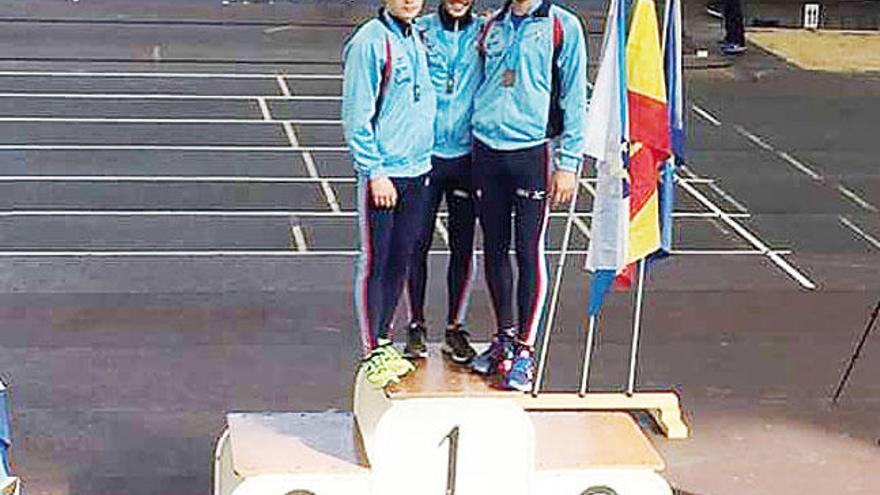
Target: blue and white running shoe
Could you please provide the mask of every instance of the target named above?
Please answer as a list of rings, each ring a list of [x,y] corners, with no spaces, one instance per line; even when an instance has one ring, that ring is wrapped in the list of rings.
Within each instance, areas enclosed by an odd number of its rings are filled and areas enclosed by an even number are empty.
[[[535,364],[532,351],[528,348],[522,345],[516,353],[509,370],[504,378],[503,388],[525,392],[531,391],[534,382]]]
[[[488,349],[471,360],[470,365],[471,370],[479,374],[486,376],[491,376],[499,373],[499,365],[505,357],[511,355],[515,349],[515,341],[514,337],[503,331],[493,339]]]

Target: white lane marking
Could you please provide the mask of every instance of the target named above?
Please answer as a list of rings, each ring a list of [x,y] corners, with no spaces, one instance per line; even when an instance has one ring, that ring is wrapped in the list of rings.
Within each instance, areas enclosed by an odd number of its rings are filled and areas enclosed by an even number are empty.
[[[305,217],[336,218],[357,217],[357,211],[285,210],[100,210],[78,209],[56,210],[12,210],[0,210],[0,217],[66,216],[203,216],[256,217],[295,216]],[[728,217],[732,218],[736,215],[720,212],[720,213],[692,215],[685,213],[673,214],[679,218],[705,218]],[[552,218],[567,218],[568,212],[553,212],[548,215]],[[579,212],[573,218],[592,218],[593,212]],[[438,218],[448,218],[449,212],[438,212]]]
[[[290,97],[292,96],[288,85],[286,81],[281,75],[276,77],[276,82],[279,87],[281,91],[283,96]]]
[[[840,222],[849,228],[854,232],[861,238],[870,244],[876,249],[880,249],[880,240],[870,234],[866,232],[860,227],[846,217],[841,215],[839,218]]]
[[[577,226],[580,231],[587,239],[591,239],[591,233],[589,228],[583,220],[577,216],[573,216],[573,223]]]
[[[740,212],[745,214],[749,211],[745,206],[725,191],[713,181],[708,181],[707,184],[712,190],[736,209]],[[679,168],[684,172],[696,180],[697,175],[685,165],[683,164]]]
[[[100,117],[33,117],[23,116],[21,117],[0,117],[0,123],[80,123],[111,124],[259,124],[264,125],[268,124],[279,125],[285,122],[298,125],[341,125],[342,121],[338,119],[290,119],[286,120],[264,119],[207,118],[201,119],[195,118],[122,118]],[[265,97],[259,97],[264,101]]]
[[[357,211],[346,212],[271,210],[6,210],[0,212],[0,217],[47,217],[51,216],[68,217],[84,217],[88,216],[101,217],[142,217],[146,216],[167,217],[189,216],[198,217],[288,217],[292,216],[316,218],[332,218],[357,217]]]
[[[329,152],[347,152],[348,148],[344,146],[310,147],[276,146],[245,146],[183,145],[78,145],[56,144],[0,144],[0,150],[33,151],[53,150],[60,151],[76,151],[80,150],[97,151],[113,151],[117,150],[130,151],[194,151],[217,152],[295,152],[299,153],[306,152],[316,153]]]
[[[692,174],[692,178],[679,177],[679,180],[690,183],[701,184],[709,184],[715,182],[715,179],[705,178],[700,177],[695,174]],[[599,181],[595,178],[583,178],[579,180],[583,184],[594,184]]]
[[[777,155],[790,164],[814,180],[819,181],[823,181],[823,176],[793,157],[789,153],[782,151],[778,151]]]
[[[435,219],[435,228],[447,247],[451,247],[450,246],[449,232],[445,225],[439,216]]]
[[[692,196],[705,206],[717,214],[720,219],[735,231],[755,248],[766,255],[770,260],[802,286],[810,290],[814,290],[817,288],[816,284],[794,267],[787,261],[766,245],[756,236],[725,213],[701,193],[692,185],[685,183],[681,183],[682,187],[688,191]]]
[[[167,79],[180,78],[203,79],[272,79],[281,76],[288,79],[313,80],[343,80],[343,74],[303,74],[251,73],[206,73],[197,72],[193,73],[171,72],[96,72],[74,71],[63,72],[45,71],[0,71],[0,77],[43,77],[50,78],[57,77],[80,78],[152,78]]]
[[[337,199],[335,192],[329,182],[325,180],[321,180],[320,185],[326,200],[330,208],[334,212],[340,212],[341,208]],[[312,154],[305,149],[302,153],[302,158],[308,172],[311,177],[321,179]],[[300,143],[292,124],[286,122],[283,127],[292,148],[300,148]],[[291,92],[285,80],[277,77],[276,81],[282,93],[289,96]]]
[[[261,97],[256,99],[257,101],[264,121],[271,121],[272,117],[267,104],[265,98]]]
[[[803,163],[787,152],[776,149],[757,136],[740,126],[735,126],[738,132],[762,148],[772,152],[803,173],[815,181],[824,181],[825,179],[821,174]],[[839,183],[836,187],[840,193],[864,209],[874,213],[878,212],[878,208],[867,201],[855,192]]]
[[[767,151],[774,152],[775,150],[770,144],[766,142],[758,136],[752,133],[743,127],[736,124],[735,129],[736,131],[759,147]]]
[[[312,178],[318,179],[326,199],[332,211],[337,212],[341,211],[341,209],[334,192],[328,181],[322,179],[319,174],[312,155],[308,150],[303,150],[302,155],[303,161],[308,172]],[[301,149],[297,136],[291,124],[284,124],[283,127],[293,149]]]
[[[591,196],[595,197],[596,195],[596,191],[595,189],[590,183],[585,181],[581,181],[582,186]]]
[[[191,94],[156,94],[146,93],[142,94],[120,93],[42,93],[9,92],[0,94],[0,98],[41,99],[71,99],[120,100],[252,100],[261,97],[271,101],[341,101],[343,97],[332,95],[307,95],[285,96],[239,95],[213,95]]]
[[[274,34],[280,32],[287,31],[295,29],[295,26],[291,25],[285,25],[283,26],[277,26],[265,29],[263,31],[264,34]]]
[[[739,256],[743,255],[754,256],[763,256],[767,254],[761,251],[743,250],[679,250],[673,249],[670,254],[675,255],[700,256]],[[773,250],[769,251],[778,255],[788,255],[792,254],[792,250]]]
[[[0,183],[9,182],[147,182],[194,182],[199,183],[203,182],[232,183],[319,183],[325,181],[343,183],[355,183],[357,179],[353,177],[329,177],[317,178],[311,177],[229,176],[148,176],[144,175],[128,176],[93,175],[73,176],[52,176],[44,175],[10,176],[0,175]]]
[[[845,196],[864,209],[870,212],[874,213],[878,213],[878,208],[864,199],[859,195],[855,192],[839,183],[837,189]]]
[[[760,137],[741,126],[737,125],[735,128],[737,132],[759,147],[776,155],[812,179],[818,181],[824,180],[823,176],[818,172],[814,170],[797,159],[787,152],[775,149],[773,146]]]
[[[0,258],[31,257],[60,258],[83,257],[177,257],[346,257],[358,256],[360,252],[356,250],[311,250],[307,251],[273,250],[183,250],[176,251],[166,250],[121,250],[91,251],[83,250],[29,251],[0,251]],[[681,251],[672,253],[679,255],[697,255],[701,256],[714,255],[726,256],[731,255],[741,255],[764,256],[760,251],[711,251],[695,252]],[[445,250],[430,250],[429,255],[449,255],[451,251]],[[587,255],[587,250],[567,250],[568,255]],[[560,250],[547,250],[548,255],[560,255]],[[474,254],[480,256],[484,255],[483,250],[476,250]],[[514,254],[514,250],[509,253]]]
[[[711,124],[719,128],[723,123],[714,116],[706,110],[702,108],[695,104],[693,104],[692,107],[693,111],[698,115],[703,118]]]
[[[291,228],[291,234],[295,243],[298,252],[304,252],[308,251],[308,247],[304,232],[301,225],[292,225]]]

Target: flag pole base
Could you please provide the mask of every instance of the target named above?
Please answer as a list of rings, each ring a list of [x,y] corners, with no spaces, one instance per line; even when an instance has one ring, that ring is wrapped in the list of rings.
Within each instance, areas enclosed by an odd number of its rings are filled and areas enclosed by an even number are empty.
[[[526,410],[559,411],[644,411],[649,413],[666,437],[672,439],[687,439],[690,434],[690,429],[684,419],[679,394],[674,391],[644,391],[631,394],[612,392],[589,392],[582,396],[576,392],[544,392],[536,397],[529,395],[518,395],[513,399]]]

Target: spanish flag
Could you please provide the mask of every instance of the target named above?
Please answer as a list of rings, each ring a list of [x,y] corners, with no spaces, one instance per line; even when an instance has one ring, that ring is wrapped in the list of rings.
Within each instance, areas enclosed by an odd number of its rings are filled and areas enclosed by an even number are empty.
[[[637,0],[632,19],[626,50],[630,148],[629,155],[630,219],[627,264],[634,264],[661,249],[660,205],[658,189],[659,171],[670,155],[670,129],[664,68],[655,4],[653,0]]]

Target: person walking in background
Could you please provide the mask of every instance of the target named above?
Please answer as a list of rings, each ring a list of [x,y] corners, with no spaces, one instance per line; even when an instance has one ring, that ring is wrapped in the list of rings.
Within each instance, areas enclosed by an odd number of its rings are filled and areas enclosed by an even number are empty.
[[[413,20],[422,11],[423,0],[386,0],[377,17],[360,26],[345,46],[343,54],[344,67],[342,116],[346,142],[350,148],[357,176],[357,202],[359,225],[360,255],[355,266],[354,289],[355,314],[364,358],[363,365],[366,379],[375,386],[384,388],[415,368],[391,343],[391,324],[403,287],[422,218],[433,149],[436,101],[424,47],[413,26]]]
[[[420,18],[417,25],[428,54],[428,65],[438,102],[438,109],[434,126],[435,140],[423,226],[410,268],[408,288],[411,314],[407,344],[404,353],[407,357],[427,358],[426,338],[427,329],[424,311],[429,252],[433,238],[438,208],[444,196],[448,210],[448,239],[451,252],[447,270],[447,314],[443,353],[457,363],[466,364],[476,355],[469,342],[469,335],[464,326],[471,285],[474,250],[475,208],[472,183],[472,132],[471,123],[474,96],[482,77],[482,62],[475,47],[484,21],[474,16],[472,0],[442,0],[437,13]]]
[[[723,0],[722,10],[725,32],[725,36],[720,46],[722,53],[729,55],[735,55],[744,53],[747,49],[745,39],[742,0]]]

